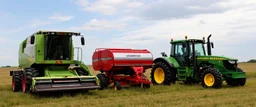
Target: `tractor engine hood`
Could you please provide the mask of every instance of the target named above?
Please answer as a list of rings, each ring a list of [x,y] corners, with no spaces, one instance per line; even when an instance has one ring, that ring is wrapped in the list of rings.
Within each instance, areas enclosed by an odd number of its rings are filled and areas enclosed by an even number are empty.
[[[197,60],[219,60],[217,61],[225,60],[232,61],[236,61],[239,59],[229,58],[231,57],[219,56],[199,56],[198,55]]]

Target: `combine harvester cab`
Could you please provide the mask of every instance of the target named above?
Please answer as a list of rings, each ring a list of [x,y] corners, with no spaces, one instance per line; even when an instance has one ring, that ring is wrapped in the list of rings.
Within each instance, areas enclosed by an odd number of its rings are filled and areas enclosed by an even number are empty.
[[[14,71],[9,72],[12,77],[12,89],[14,92],[22,90],[24,93],[29,92],[39,92],[60,91],[83,90],[92,90],[100,88],[97,77],[92,75],[88,69],[79,58],[79,56],[77,60],[74,60],[74,51],[75,49],[73,43],[72,36],[81,36],[81,44],[84,45],[84,37],[80,33],[72,32],[43,31],[38,31],[24,40],[20,45],[19,54],[19,66],[22,70]],[[77,47],[78,50],[82,48]]]
[[[119,90],[123,87],[130,86],[139,86],[145,88],[150,88],[150,86],[151,82],[148,80],[144,74],[145,70],[152,67],[153,61],[153,57],[151,53],[147,50],[131,49],[115,49],[103,48],[100,48],[96,49],[93,55],[92,60],[93,69],[96,71],[100,71],[102,73],[97,74],[98,79],[99,78],[101,89],[105,88],[112,83],[114,83],[114,88],[115,90]]]

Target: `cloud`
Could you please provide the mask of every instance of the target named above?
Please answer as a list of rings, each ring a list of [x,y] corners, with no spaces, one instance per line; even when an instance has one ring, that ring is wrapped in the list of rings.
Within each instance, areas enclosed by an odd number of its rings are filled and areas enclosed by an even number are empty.
[[[88,0],[79,0],[75,3],[81,6],[84,11],[95,12],[100,13],[106,15],[112,15],[121,10],[126,11],[135,8],[142,6],[144,4],[143,2],[127,0],[97,0],[93,2],[89,2]]]
[[[72,30],[120,30],[124,29],[124,28],[126,25],[127,24],[121,23],[118,21],[109,21],[104,19],[100,20],[96,19],[92,19],[92,20],[83,26],[79,27],[71,27]]]
[[[72,19],[74,17],[72,16],[57,15],[53,15],[55,16],[50,16],[49,19],[51,19],[59,21],[67,21]]]
[[[8,34],[22,31],[26,29],[30,29],[43,26],[50,25],[54,24],[59,23],[70,20],[74,17],[72,16],[58,15],[54,15],[49,17],[48,18],[47,20],[37,19],[32,20],[30,24],[29,22],[26,26],[24,26],[17,28],[11,29],[6,31],[5,33]]]
[[[256,40],[256,36],[254,36],[256,33],[256,17],[255,6],[254,5],[230,10],[220,13],[198,14],[193,16],[189,18],[160,20],[154,21],[155,23],[130,32],[125,32],[122,37],[113,38],[110,44],[113,44],[113,46],[127,47],[138,48],[145,48],[151,51],[155,57],[161,56],[160,52],[164,51],[169,53],[170,49],[170,45],[169,43],[171,38],[174,38],[174,40],[183,39],[185,35],[188,35],[188,38],[202,39],[202,37],[206,37],[210,34],[212,34],[212,41],[215,42],[215,47],[213,51],[214,55],[222,55],[229,56],[237,58],[241,60],[248,60],[248,56],[241,56],[241,49],[244,51],[249,51],[254,54],[256,51],[248,48],[242,48],[240,45],[251,47],[252,43]],[[250,54],[255,59],[256,55]],[[235,47],[241,47],[239,50]]]

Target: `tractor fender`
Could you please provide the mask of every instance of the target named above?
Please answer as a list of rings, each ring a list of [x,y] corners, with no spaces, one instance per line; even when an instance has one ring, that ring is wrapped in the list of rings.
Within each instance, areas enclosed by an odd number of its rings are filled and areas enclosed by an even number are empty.
[[[171,67],[175,68],[180,67],[179,63],[176,61],[177,60],[172,57],[160,57],[155,59],[154,59],[153,63],[160,62],[162,62],[166,63]]]

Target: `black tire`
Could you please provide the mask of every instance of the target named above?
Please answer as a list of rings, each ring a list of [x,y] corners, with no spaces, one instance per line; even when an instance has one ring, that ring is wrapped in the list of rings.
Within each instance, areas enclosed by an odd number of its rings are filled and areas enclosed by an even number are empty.
[[[40,75],[38,70],[37,70],[34,68],[25,68],[24,71],[25,71],[23,75],[23,80],[21,81],[25,81],[25,83],[21,85],[24,85],[21,87],[25,87],[21,90],[25,93],[27,93],[31,92],[32,78],[33,77],[38,77]]]
[[[246,83],[246,78],[240,78],[238,79],[226,79],[226,83],[231,86],[244,86]],[[237,68],[238,72],[244,72],[241,68]]]
[[[90,74],[88,72],[79,67],[78,68],[74,68],[75,71],[76,69],[77,74],[80,76],[88,76]]]
[[[98,74],[96,75],[100,82],[100,88],[101,86],[100,90],[104,90],[102,89],[107,88],[108,84],[108,79],[106,75],[101,73],[102,74]]]
[[[187,76],[186,81],[182,81],[185,83],[183,84],[190,85],[195,85],[200,83],[200,81],[196,81],[196,80],[190,77],[188,77]]]
[[[175,70],[172,70],[170,66],[163,62],[159,61],[160,62],[156,62],[151,71],[151,80],[154,86],[155,85],[171,85],[171,83],[175,83],[176,79],[176,75],[174,71]],[[155,79],[154,75],[157,68],[162,68],[164,72],[164,79],[162,83],[158,83]]]
[[[120,90],[121,90],[121,86],[119,81],[115,81],[114,84],[114,90],[117,90],[115,91]]]
[[[202,86],[206,88],[217,88],[215,89],[220,88],[222,87],[222,75],[217,69],[213,68],[208,68],[204,70],[202,76],[201,75]],[[205,78],[207,74],[208,76],[208,74],[212,76],[213,76],[214,80],[214,83],[210,85],[206,83],[205,82],[204,78]]]
[[[22,87],[22,79],[23,71],[13,71],[12,82],[12,91],[15,92],[21,91]]]
[[[150,88],[150,84],[144,84],[143,83],[142,88],[147,89],[149,89]]]

